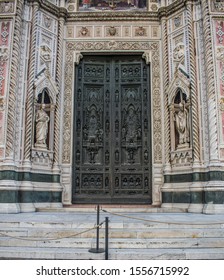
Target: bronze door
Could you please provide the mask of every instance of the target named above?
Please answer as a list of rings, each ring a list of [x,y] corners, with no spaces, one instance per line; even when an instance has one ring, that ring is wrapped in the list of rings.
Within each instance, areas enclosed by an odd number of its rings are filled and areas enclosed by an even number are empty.
[[[76,68],[74,112],[73,187],[72,199],[73,203],[119,203],[123,204],[132,203],[151,203],[151,143],[150,98],[149,66],[145,64],[145,62],[140,55],[132,56],[125,55],[109,56],[99,56],[84,56],[80,63]]]

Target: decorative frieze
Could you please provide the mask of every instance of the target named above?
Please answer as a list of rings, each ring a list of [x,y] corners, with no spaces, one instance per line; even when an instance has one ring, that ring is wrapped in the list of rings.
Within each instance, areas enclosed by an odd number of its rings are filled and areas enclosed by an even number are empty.
[[[79,25],[81,24],[73,25],[67,25],[66,30],[67,28],[66,37],[69,38],[83,38],[81,39],[97,38],[101,37],[102,38],[108,37],[119,38],[134,38],[138,39],[140,38],[145,38],[160,39],[161,35],[160,34],[160,25],[146,25],[145,22],[140,22],[137,24],[132,23],[128,26],[123,23],[125,22],[117,22],[114,25],[107,22],[105,22],[100,25],[93,23],[91,26],[90,24],[86,25]]]

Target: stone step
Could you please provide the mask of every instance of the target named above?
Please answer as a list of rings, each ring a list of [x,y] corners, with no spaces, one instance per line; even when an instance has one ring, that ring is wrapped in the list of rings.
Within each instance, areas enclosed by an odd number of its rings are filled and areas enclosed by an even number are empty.
[[[126,213],[186,213],[186,209],[176,208],[162,208],[150,206],[146,205],[147,206],[137,205],[131,205],[133,206],[127,205],[115,205],[111,206],[107,205],[100,205],[100,208],[104,209],[111,212]],[[72,205],[74,206],[69,206],[61,208],[36,208],[36,212],[65,213],[79,212],[92,213],[96,212],[96,206],[94,205],[84,206],[86,205]]]
[[[179,228],[168,228],[164,229],[156,228],[146,230],[138,228],[127,229],[109,228],[109,238],[122,238],[120,239],[129,238],[141,239],[146,238],[200,238],[217,237],[224,238],[224,229],[215,229],[207,228],[209,229]],[[17,236],[23,237],[44,238],[67,238],[77,236],[77,238],[94,238],[96,235],[96,229],[91,230],[89,231],[85,228],[64,229],[58,228],[22,228],[18,229],[4,228],[0,228],[0,235]],[[104,238],[105,234],[104,228],[102,228],[99,233],[101,238]]]
[[[120,260],[124,259],[135,260],[154,260],[152,259],[160,260],[183,260],[187,259],[196,260],[210,259],[215,260],[224,260],[224,252],[223,248],[193,248],[175,249],[170,249],[109,249],[109,260]],[[69,260],[67,259],[76,260],[97,260],[104,259],[104,253],[96,254],[91,253],[86,249],[62,248],[51,248],[21,247],[0,247],[0,259],[58,259]]]
[[[136,239],[109,239],[109,249],[126,249],[124,248],[133,249],[140,249],[165,248],[220,248],[224,248],[224,238],[187,238],[183,239],[179,238],[166,238]],[[9,246],[18,247],[31,247],[29,246],[40,248],[44,247],[47,248],[85,248],[87,249],[96,247],[96,239],[90,238],[74,238],[54,240],[28,240],[14,239],[6,237],[0,237],[0,247],[11,247]],[[105,240],[100,238],[100,248],[104,248],[105,244]]]
[[[168,228],[177,229],[189,229],[187,228],[194,229],[205,229],[209,228],[214,229],[224,229],[224,222],[217,223],[207,222],[202,223],[192,222],[192,224],[186,222],[176,221],[166,221],[164,218],[164,221],[156,221],[152,222],[154,219],[149,220],[149,222],[145,221],[134,221],[130,220],[120,221],[113,217],[109,217],[109,228],[114,229],[134,229],[138,228],[145,229],[152,229],[156,228],[163,229],[170,229]],[[53,221],[46,222],[34,221],[19,221],[21,222],[7,221],[9,222],[4,221],[0,222],[0,229],[6,228],[19,229],[36,229],[46,228],[49,229],[66,229],[70,230],[79,228],[84,229],[92,228],[96,223],[95,217],[93,218],[85,220],[81,219],[77,221],[62,222],[58,221],[59,222]],[[100,222],[104,222],[104,217],[100,218]]]

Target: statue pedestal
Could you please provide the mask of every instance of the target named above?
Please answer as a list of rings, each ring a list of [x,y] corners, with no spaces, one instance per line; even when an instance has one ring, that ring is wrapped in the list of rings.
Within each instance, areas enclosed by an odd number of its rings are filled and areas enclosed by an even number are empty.
[[[36,142],[35,147],[35,148],[43,150],[47,150],[47,145],[45,144],[37,144]]]
[[[189,149],[189,144],[187,143],[183,143],[185,144],[178,144],[177,149],[177,151]]]

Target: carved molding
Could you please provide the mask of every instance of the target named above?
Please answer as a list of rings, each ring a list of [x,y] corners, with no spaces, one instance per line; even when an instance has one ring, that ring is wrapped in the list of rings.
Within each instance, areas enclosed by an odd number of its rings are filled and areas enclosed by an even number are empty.
[[[63,128],[64,126],[63,137],[63,148],[62,152],[63,156],[62,160],[64,164],[71,164],[72,138],[72,106],[73,84],[73,78],[74,58],[78,57],[80,60],[80,53],[85,52],[91,51],[92,52],[105,51],[109,51],[114,50],[123,52],[126,51],[130,52],[133,51],[151,52],[152,74],[152,79],[153,113],[155,116],[153,123],[154,162],[157,163],[162,163],[162,117],[161,108],[160,85],[160,69],[159,46],[159,42],[154,42],[144,41],[140,42],[120,41],[102,41],[98,42],[90,41],[80,42],[74,41],[76,42],[67,42],[66,45],[65,77],[64,113]],[[156,117],[160,114],[160,118]]]

